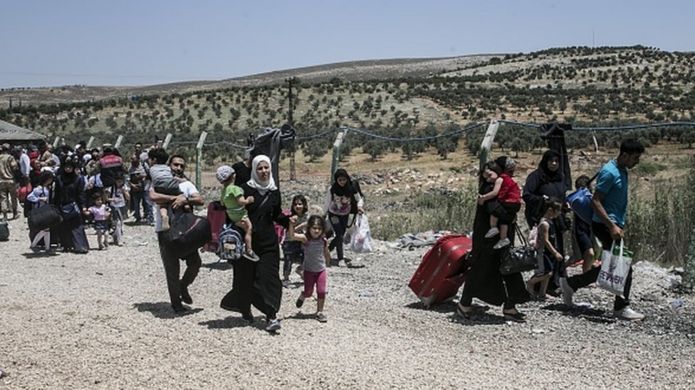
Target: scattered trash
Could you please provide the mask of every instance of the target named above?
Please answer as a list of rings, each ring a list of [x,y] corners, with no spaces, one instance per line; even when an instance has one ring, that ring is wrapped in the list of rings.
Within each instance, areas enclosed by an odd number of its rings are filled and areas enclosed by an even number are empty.
[[[672,310],[677,311],[685,306],[685,302],[682,298],[678,298],[671,301],[670,305]]]
[[[375,294],[373,290],[369,289],[365,289],[365,290],[360,291],[358,295],[360,297],[373,297]]]
[[[546,330],[539,328],[533,328],[532,331],[533,334],[542,334],[546,333]]]
[[[6,376],[6,375],[3,369],[0,368],[0,378],[2,378]]]

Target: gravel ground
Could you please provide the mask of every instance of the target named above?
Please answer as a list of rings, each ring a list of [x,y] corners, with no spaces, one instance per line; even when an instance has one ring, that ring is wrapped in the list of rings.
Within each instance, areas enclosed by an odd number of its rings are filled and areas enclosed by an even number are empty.
[[[45,257],[28,253],[28,238],[24,220],[11,221],[11,241],[0,243],[0,296],[3,302],[0,324],[0,367],[4,372],[0,389],[84,388],[362,388],[637,388],[654,389],[695,388],[695,321],[693,297],[678,293],[678,276],[643,261],[636,266],[633,307],[649,315],[645,321],[634,323],[614,320],[610,314],[611,297],[594,287],[576,294],[576,300],[593,302],[595,310],[567,310],[556,298],[519,307],[530,315],[527,324],[505,323],[499,307],[477,321],[460,321],[453,317],[453,302],[426,311],[406,286],[426,249],[400,251],[377,241],[375,253],[351,256],[365,268],[330,267],[326,312],[330,320],[323,325],[311,317],[316,301],[308,300],[301,313],[293,306],[300,289],[298,282],[283,292],[282,330],[276,335],[265,333],[259,312],[252,327],[217,306],[231,285],[232,270],[207,253],[203,257],[203,268],[190,290],[194,300],[190,315],[176,317],[170,309],[154,231],[148,226],[126,226],[125,245],[84,255],[64,254]],[[95,235],[88,236],[94,246]]]

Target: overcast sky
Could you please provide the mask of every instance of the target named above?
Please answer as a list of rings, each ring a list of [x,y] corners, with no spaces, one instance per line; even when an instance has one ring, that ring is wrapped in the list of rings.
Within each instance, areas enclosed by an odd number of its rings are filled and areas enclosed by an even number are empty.
[[[443,57],[471,54],[528,52],[554,47],[577,46],[619,46],[640,44],[670,51],[693,51],[695,44],[695,1],[601,0],[562,1],[544,0],[411,1],[349,0],[226,1],[221,0],[0,0],[0,88],[83,84],[90,85],[145,85],[177,81],[221,79],[290,68],[364,59]]]

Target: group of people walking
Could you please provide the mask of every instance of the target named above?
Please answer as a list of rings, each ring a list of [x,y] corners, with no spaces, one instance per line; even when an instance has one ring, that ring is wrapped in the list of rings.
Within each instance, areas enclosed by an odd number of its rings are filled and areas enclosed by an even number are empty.
[[[606,251],[625,234],[629,170],[637,164],[644,148],[638,141],[630,139],[622,142],[617,158],[606,163],[597,174],[592,203],[593,216],[591,221],[576,219],[572,225],[565,215],[565,197],[569,190],[561,166],[561,154],[551,150],[545,152],[537,168],[528,177],[522,190],[514,179],[515,162],[506,155],[488,163],[481,172],[473,232],[472,262],[457,309],[457,315],[471,318],[489,307],[472,303],[474,297],[492,305],[502,305],[503,316],[514,321],[525,321],[525,316],[516,306],[531,299],[545,299],[546,293],[562,297],[564,303],[571,305],[576,291],[596,281],[600,269],[593,266],[593,237],[597,238]],[[129,207],[137,220],[153,224],[157,237],[172,309],[177,313],[185,313],[193,302],[189,287],[197,277],[202,262],[197,248],[183,253],[172,248],[164,236],[169,227],[170,213],[186,213],[206,203],[200,192],[185,176],[186,161],[183,155],[169,155],[156,145],[144,152],[138,143],[130,159],[130,167],[125,167],[117,150],[106,146],[102,152],[62,149],[56,157],[46,144],[26,150],[12,150],[3,144],[0,159],[0,185],[16,190],[19,186],[34,184],[25,199],[29,209],[55,205],[62,215],[61,225],[39,231],[30,230],[31,250],[53,252],[56,248],[84,254],[90,249],[84,226],[85,220],[93,220],[100,250],[109,244],[103,236],[107,230],[119,231]],[[221,300],[220,307],[240,314],[245,321],[254,323],[253,306],[265,316],[267,332],[276,332],[282,327],[278,316],[283,290],[289,283],[293,263],[299,263],[297,270],[305,286],[297,298],[296,306],[301,309],[306,299],[317,293],[316,320],[326,322],[325,303],[328,287],[327,267],[331,265],[330,251],[336,251],[338,261],[350,262],[344,255],[343,242],[351,214],[364,212],[364,200],[346,170],[340,168],[334,173],[322,212],[312,214],[306,196],[298,195],[293,198],[289,209],[283,212],[281,194],[273,178],[271,161],[266,155],[257,155],[231,166],[223,165],[217,171],[217,178],[223,188],[220,203],[225,205],[228,221],[245,232],[245,255],[233,262],[233,287]],[[526,283],[520,274],[502,275],[499,270],[501,256],[514,242],[518,213],[523,202],[525,221],[537,234],[534,244],[538,251],[538,264],[532,277]],[[582,273],[568,278],[563,233],[571,225],[585,262]],[[643,315],[630,308],[631,271],[623,295],[615,298],[614,311],[616,316],[630,320],[643,319]],[[591,188],[591,180],[584,176],[577,180],[578,187]],[[18,207],[2,203],[2,213],[10,211],[18,217]],[[44,150],[31,158],[23,155],[35,150]],[[283,269],[280,273],[281,247],[284,254]],[[179,261],[187,263],[182,277]],[[123,237],[112,232],[116,244]],[[7,184],[10,173],[13,186]]]
[[[317,303],[316,319],[321,322],[328,321],[324,309],[328,283],[327,267],[331,265],[329,249],[338,248],[338,260],[346,260],[342,251],[342,243],[351,202],[359,204],[359,212],[362,212],[363,200],[357,192],[350,189],[351,179],[345,170],[339,170],[334,177],[334,184],[328,192],[328,214],[331,228],[336,234],[329,245],[326,235],[327,224],[322,215],[309,215],[306,198],[300,194],[293,199],[291,211],[283,213],[281,194],[273,178],[270,158],[264,155],[257,155],[245,162],[218,167],[216,177],[223,187],[220,203],[225,206],[228,220],[239,228],[250,232],[244,241],[249,246],[242,257],[232,262],[233,270],[232,289],[221,299],[220,306],[224,309],[241,314],[242,319],[249,323],[254,323],[253,306],[265,316],[265,331],[276,332],[282,327],[278,317],[283,291],[283,282],[280,278],[280,240],[276,230],[278,226],[286,230],[283,248],[298,247],[285,252],[284,280],[288,280],[293,258],[300,261],[304,289],[297,298],[296,306],[301,309],[305,299],[311,297],[316,289]],[[189,309],[182,303],[192,304],[193,300],[188,290],[188,286],[196,279],[201,263],[197,249],[186,253],[172,251],[163,236],[159,213],[155,213],[155,224],[172,307],[176,313],[184,313]],[[190,212],[192,206],[202,205],[204,201],[197,189],[188,180],[179,184],[181,194],[175,195],[161,194],[151,187],[149,195],[155,204]],[[186,161],[180,156],[172,156],[169,160],[169,166],[174,176],[182,177]],[[186,267],[183,277],[179,278],[179,260],[185,261]]]
[[[593,238],[599,239],[602,248],[609,251],[614,243],[624,238],[628,200],[628,170],[636,166],[645,149],[639,141],[628,138],[621,143],[618,157],[604,164],[596,176],[591,206],[593,213],[588,218],[575,212],[572,224],[565,214],[570,210],[565,198],[569,191],[561,165],[561,154],[551,149],[544,153],[537,169],[529,174],[521,191],[511,179],[514,163],[507,157],[502,157],[488,164],[481,173],[478,202],[474,222],[471,264],[456,311],[459,316],[471,318],[490,307],[473,304],[474,297],[492,305],[503,305],[503,315],[510,320],[524,322],[526,316],[515,307],[531,299],[546,300],[546,293],[560,297],[566,305],[574,305],[573,296],[576,291],[596,282],[601,268],[594,266]],[[513,244],[514,230],[518,229],[515,213],[521,200],[525,203],[524,216],[529,227],[536,235],[534,244],[538,254],[536,270],[528,281],[524,282],[521,272],[503,276],[498,269],[507,245]],[[630,293],[632,281],[632,270],[630,270],[622,296],[616,296],[613,311],[616,317],[628,320],[641,320],[645,316],[630,307]],[[584,262],[581,273],[570,277],[567,273],[568,259],[563,233],[571,228]],[[575,183],[577,190],[590,190],[592,180],[583,174]],[[503,181],[497,177],[507,175]],[[495,223],[504,227],[498,229]]]

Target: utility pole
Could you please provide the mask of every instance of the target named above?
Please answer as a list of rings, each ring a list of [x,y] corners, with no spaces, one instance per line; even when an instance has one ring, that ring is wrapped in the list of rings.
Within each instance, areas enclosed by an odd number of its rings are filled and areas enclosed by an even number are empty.
[[[291,77],[285,80],[288,84],[288,116],[287,120],[289,125],[293,127],[293,93],[292,88],[294,83],[295,85],[297,80],[295,77]],[[290,180],[295,182],[296,177],[295,152],[296,148],[294,141],[289,151],[290,163]]]

